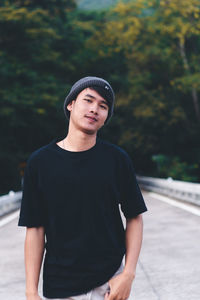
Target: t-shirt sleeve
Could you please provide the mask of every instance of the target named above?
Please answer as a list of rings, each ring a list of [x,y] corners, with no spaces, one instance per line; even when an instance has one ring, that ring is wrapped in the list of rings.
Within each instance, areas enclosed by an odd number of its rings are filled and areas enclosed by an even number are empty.
[[[132,161],[127,153],[125,152],[123,163],[122,167],[120,171],[120,201],[121,209],[123,213],[126,218],[132,218],[148,210],[145,203],[140,189],[138,184],[133,166]]]
[[[39,172],[37,167],[36,160],[35,160],[30,157],[27,162],[24,175],[23,185],[22,198],[18,226],[35,227],[43,226],[44,224],[44,210],[41,191],[39,188],[39,179],[38,181],[39,175],[38,177]]]

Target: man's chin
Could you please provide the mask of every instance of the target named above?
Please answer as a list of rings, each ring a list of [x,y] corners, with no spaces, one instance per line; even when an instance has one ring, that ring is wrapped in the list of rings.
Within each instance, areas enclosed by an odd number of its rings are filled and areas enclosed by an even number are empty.
[[[78,126],[76,128],[86,134],[91,135],[96,135],[98,131],[104,124],[100,127],[98,126],[88,126],[88,124],[78,124]]]
[[[82,128],[82,132],[86,133],[84,134],[92,135],[96,134],[98,130],[90,129],[86,128]]]

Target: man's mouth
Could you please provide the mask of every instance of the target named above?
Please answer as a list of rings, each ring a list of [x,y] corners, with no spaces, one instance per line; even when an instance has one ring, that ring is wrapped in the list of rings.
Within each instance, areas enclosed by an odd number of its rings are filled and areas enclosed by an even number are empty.
[[[98,121],[97,120],[97,119],[93,117],[92,117],[87,116],[85,117],[94,122]]]

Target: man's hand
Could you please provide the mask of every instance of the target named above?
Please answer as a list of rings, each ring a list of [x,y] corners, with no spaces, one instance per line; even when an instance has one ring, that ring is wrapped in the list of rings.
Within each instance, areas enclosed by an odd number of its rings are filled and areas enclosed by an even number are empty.
[[[108,282],[110,287],[110,291],[105,294],[105,300],[124,300],[128,299],[131,290],[132,282],[134,278],[135,277],[131,276],[130,275],[123,272],[111,278]]]

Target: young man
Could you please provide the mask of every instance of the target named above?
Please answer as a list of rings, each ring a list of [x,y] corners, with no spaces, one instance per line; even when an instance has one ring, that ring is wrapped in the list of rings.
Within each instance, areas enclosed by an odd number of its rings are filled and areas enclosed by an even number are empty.
[[[18,226],[27,226],[25,242],[26,292],[27,300],[37,300],[41,299],[38,294],[38,283],[44,249],[46,249],[43,272],[43,294],[46,299],[97,300],[124,300],[129,298],[132,282],[135,277],[136,267],[142,241],[142,213],[147,210],[136,180],[131,160],[126,152],[121,148],[97,137],[98,130],[109,121],[113,113],[114,103],[114,93],[112,88],[106,80],[96,77],[84,77],[74,84],[64,102],[64,112],[69,121],[69,126],[67,135],[63,140],[55,139],[47,145],[33,152],[28,160],[24,178],[23,195]],[[124,229],[120,214],[119,203],[126,220],[126,229]],[[125,253],[125,266],[121,263]]]

